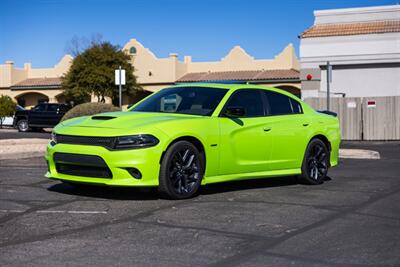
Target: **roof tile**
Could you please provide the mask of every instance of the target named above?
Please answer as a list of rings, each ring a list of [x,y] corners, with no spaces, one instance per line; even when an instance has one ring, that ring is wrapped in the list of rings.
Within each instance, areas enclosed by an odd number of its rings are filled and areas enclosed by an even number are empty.
[[[57,86],[61,86],[61,78],[28,78],[12,86],[13,87],[40,87]]]
[[[281,70],[265,70],[235,71],[213,72],[208,72],[188,73],[176,81],[179,82],[190,82],[213,81],[236,80],[239,81],[264,80],[274,80],[295,79],[299,79],[299,71],[292,69],[285,69]]]
[[[364,22],[356,23],[334,24],[327,24],[315,25],[311,27],[305,31],[300,35],[300,38],[322,37],[337,36],[353,35],[370,34],[385,33],[396,32],[400,32],[400,20],[392,20],[390,21],[384,21]]]

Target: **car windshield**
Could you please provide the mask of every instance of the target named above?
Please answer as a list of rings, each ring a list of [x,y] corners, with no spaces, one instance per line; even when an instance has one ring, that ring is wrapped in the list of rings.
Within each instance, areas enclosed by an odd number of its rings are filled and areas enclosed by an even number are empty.
[[[208,116],[212,114],[228,90],[227,89],[194,87],[177,87],[171,88],[164,89],[154,94],[129,111],[154,112],[175,113],[182,114],[186,114]]]

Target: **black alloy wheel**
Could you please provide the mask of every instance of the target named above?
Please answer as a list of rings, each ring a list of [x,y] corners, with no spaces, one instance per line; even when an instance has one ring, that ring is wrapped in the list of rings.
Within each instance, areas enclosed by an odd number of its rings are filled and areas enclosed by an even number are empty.
[[[162,195],[172,199],[179,199],[190,198],[196,194],[200,186],[203,175],[204,165],[203,155],[198,150],[192,143],[185,141],[178,141],[169,148],[166,153],[161,164],[159,183],[159,191]]]
[[[329,152],[324,142],[319,139],[313,139],[309,144],[306,151],[303,161],[302,169],[302,173],[300,177],[302,181],[308,184],[320,184],[324,181],[326,177],[328,172],[329,162]]]

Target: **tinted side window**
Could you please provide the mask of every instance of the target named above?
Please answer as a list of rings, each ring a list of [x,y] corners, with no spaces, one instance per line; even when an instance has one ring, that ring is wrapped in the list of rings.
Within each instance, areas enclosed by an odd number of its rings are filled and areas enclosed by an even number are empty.
[[[297,114],[301,114],[302,113],[302,109],[301,104],[297,101],[291,98],[290,97],[290,101],[292,106],[293,113]]]
[[[57,105],[49,104],[47,110],[47,111],[52,112],[56,112],[59,107],[59,105]]]
[[[69,107],[65,105],[62,105],[59,107],[61,112],[67,112],[69,109]]]
[[[235,92],[228,101],[225,107],[243,107],[245,110],[245,116],[243,117],[255,117],[264,116],[264,109],[261,95],[259,90],[253,90],[249,89],[251,90],[240,90]]]
[[[36,111],[46,111],[46,104],[40,104],[36,106],[35,106],[33,110]]]
[[[269,111],[270,115],[277,115],[292,114],[293,112],[292,108],[292,104],[290,100],[291,98],[279,93],[274,92],[270,91],[265,91],[265,93],[267,97],[269,105]]]

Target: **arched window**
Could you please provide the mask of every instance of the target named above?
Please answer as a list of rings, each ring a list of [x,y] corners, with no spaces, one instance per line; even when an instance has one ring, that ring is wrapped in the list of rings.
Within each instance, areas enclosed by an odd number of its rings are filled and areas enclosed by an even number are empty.
[[[129,51],[131,55],[132,54],[136,54],[137,51],[135,47],[133,46],[132,46]]]

